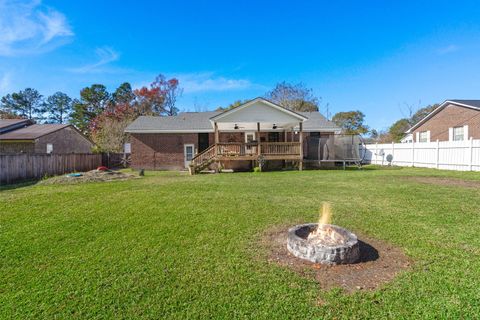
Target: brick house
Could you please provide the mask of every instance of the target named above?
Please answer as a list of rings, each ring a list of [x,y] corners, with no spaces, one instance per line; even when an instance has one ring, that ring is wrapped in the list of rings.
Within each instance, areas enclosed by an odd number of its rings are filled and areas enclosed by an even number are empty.
[[[34,124],[29,120],[18,119],[16,120],[0,120],[0,153],[54,153],[58,154],[77,153],[91,153],[94,144],[87,138],[71,125],[65,124]]]
[[[260,159],[270,166],[280,165],[286,161],[300,161],[309,155],[307,141],[309,137],[327,137],[341,130],[318,112],[293,112],[262,98],[257,98],[231,110],[207,112],[185,112],[175,116],[160,117],[150,116],[141,116],[126,128],[126,132],[130,134],[131,152],[131,167],[136,168],[167,170],[181,170],[187,168],[205,169],[213,162],[224,168],[239,170],[246,170],[257,164]]]
[[[406,134],[411,134],[414,142],[449,141],[465,141],[471,138],[476,139],[480,139],[480,100],[447,100],[407,131]]]

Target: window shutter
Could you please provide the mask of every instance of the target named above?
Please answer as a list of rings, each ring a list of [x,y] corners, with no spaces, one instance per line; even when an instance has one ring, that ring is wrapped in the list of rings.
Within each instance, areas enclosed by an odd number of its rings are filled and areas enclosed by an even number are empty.
[[[416,135],[415,142],[419,142],[420,138],[420,133],[418,132],[416,132]]]
[[[453,137],[453,128],[449,128],[449,141],[453,141],[454,140]]]
[[[428,142],[432,141],[430,139],[430,133],[431,135],[430,131],[427,131],[427,142]]]
[[[465,141],[469,140],[468,125],[464,125],[463,129],[464,133],[464,141]]]

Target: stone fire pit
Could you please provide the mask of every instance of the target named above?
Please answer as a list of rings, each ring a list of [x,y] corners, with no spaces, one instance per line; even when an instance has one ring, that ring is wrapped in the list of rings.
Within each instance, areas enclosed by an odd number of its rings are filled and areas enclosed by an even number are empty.
[[[359,259],[360,253],[358,240],[356,235],[345,229],[335,225],[327,224],[321,225],[321,231],[328,235],[325,238],[325,240],[310,236],[309,235],[315,233],[318,224],[313,223],[294,226],[288,230],[287,248],[290,252],[297,257],[303,259],[316,263],[327,264],[347,264],[356,262]]]

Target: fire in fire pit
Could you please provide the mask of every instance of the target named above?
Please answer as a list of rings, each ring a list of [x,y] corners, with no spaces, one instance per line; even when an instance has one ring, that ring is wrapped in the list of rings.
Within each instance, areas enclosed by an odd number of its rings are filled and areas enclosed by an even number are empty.
[[[357,261],[360,255],[358,240],[356,235],[345,229],[328,223],[331,217],[331,212],[329,203],[324,203],[322,213],[318,224],[313,223],[309,224],[298,225],[290,229],[288,233],[287,246],[288,250],[297,257],[308,260],[315,263],[330,264],[342,264],[353,263]]]

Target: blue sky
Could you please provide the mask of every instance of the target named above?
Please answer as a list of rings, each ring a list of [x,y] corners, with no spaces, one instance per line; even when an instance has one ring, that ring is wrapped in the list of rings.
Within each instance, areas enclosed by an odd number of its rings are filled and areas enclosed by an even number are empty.
[[[81,88],[96,83],[103,83],[112,91],[122,82],[129,81],[135,87],[149,84],[158,73],[179,78],[184,94],[178,103],[181,110],[208,110],[241,99],[247,99],[262,95],[280,81],[303,82],[322,98],[322,113],[327,102],[331,113],[356,109],[365,112],[367,124],[373,128],[383,129],[407,113],[407,105],[417,107],[451,98],[466,99],[480,99],[480,6],[476,1],[209,1],[56,1],[0,1],[0,95],[28,87],[37,88],[44,96],[60,90],[76,97]]]

